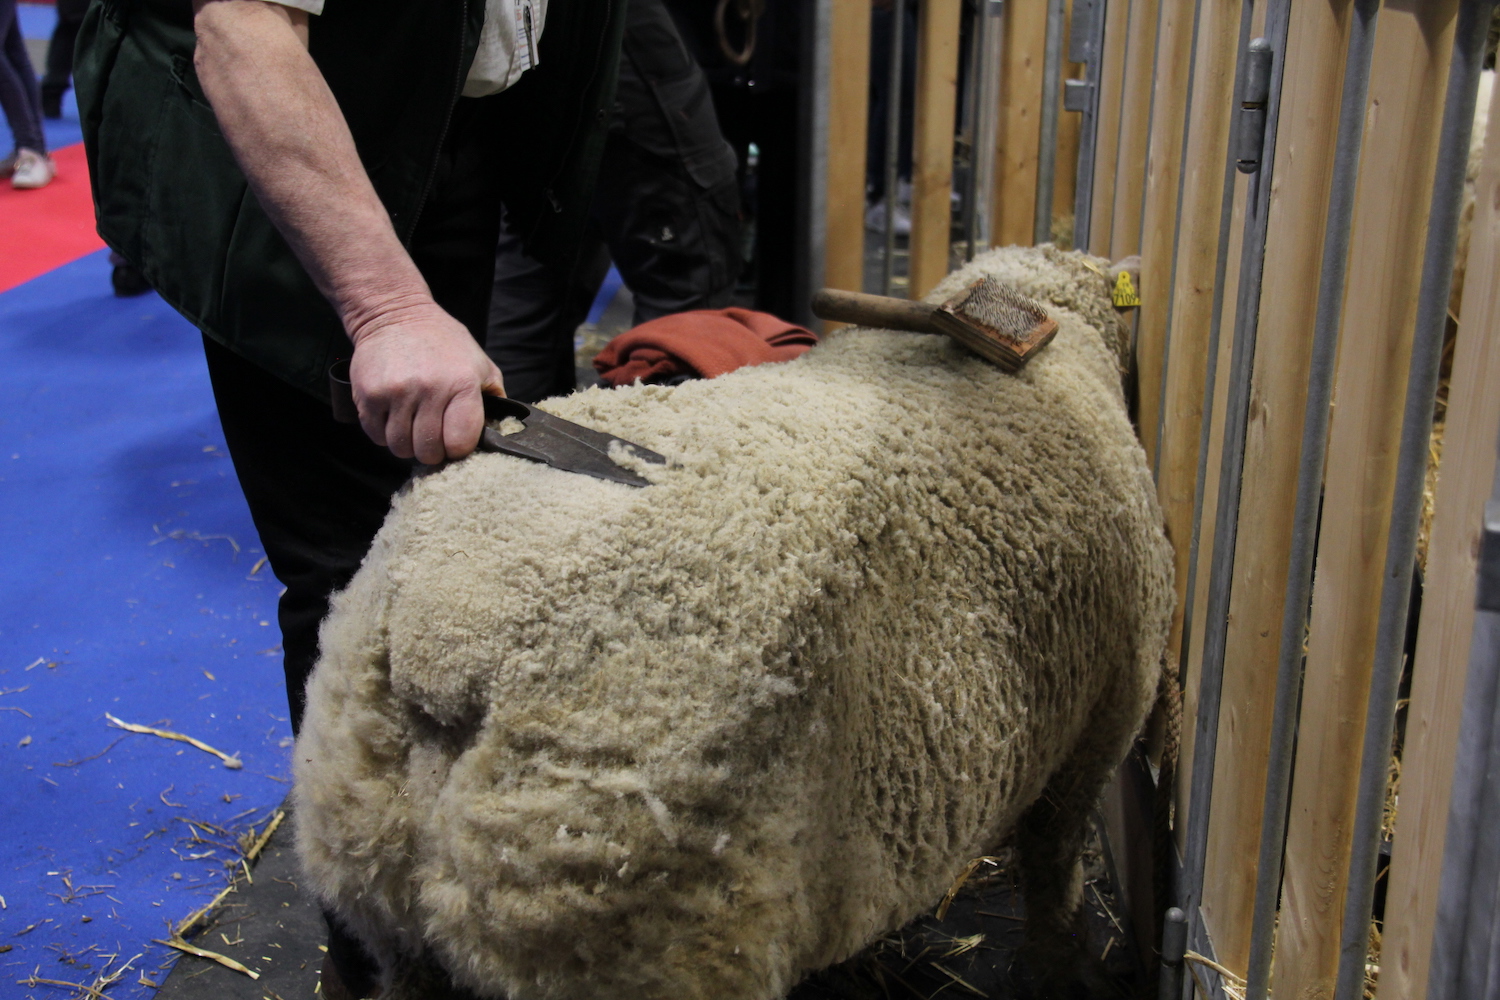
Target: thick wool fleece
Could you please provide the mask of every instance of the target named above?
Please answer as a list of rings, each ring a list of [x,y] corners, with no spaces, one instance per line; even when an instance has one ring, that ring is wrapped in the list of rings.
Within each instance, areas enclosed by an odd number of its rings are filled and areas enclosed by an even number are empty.
[[[298,846],[314,888],[392,968],[425,951],[476,993],[527,1000],[773,1000],[809,972],[843,959],[936,903],[964,863],[1017,830],[1036,910],[1067,908],[1086,813],[1138,729],[1154,693],[1170,612],[1170,560],[1147,470],[1123,408],[1107,283],[1078,256],[1047,249],[993,251],[948,280],[935,297],[989,271],[1049,304],[1061,327],[1051,346],[1018,375],[1005,374],[940,337],[855,329],[797,359],[681,386],[591,391],[547,404],[556,414],[618,434],[670,457],[669,468],[644,467],[654,486],[636,490],[496,455],[479,455],[417,480],[400,496],[364,565],[327,618],[296,759]]]

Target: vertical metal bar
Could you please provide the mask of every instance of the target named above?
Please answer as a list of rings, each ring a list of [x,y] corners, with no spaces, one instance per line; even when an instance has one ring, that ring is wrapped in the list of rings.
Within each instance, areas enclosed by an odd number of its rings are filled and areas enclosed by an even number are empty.
[[[1498,462],[1490,499],[1485,508],[1476,592],[1476,608],[1444,849],[1444,856],[1428,986],[1428,1000],[1475,1000],[1494,997],[1500,988],[1493,966],[1500,951],[1493,934],[1500,925],[1500,840],[1494,837],[1495,824],[1500,821],[1500,679],[1500,466]]]
[[[1363,745],[1335,1000],[1360,1000],[1362,995],[1398,686],[1402,672],[1405,633],[1437,385],[1472,124],[1492,0],[1461,0],[1441,128],[1406,396]]]
[[[1183,992],[1183,964],[1187,943],[1187,917],[1181,909],[1174,906],[1168,909],[1164,917],[1160,960],[1161,964],[1158,986],[1158,1000],[1176,1000]]]
[[[983,30],[986,0],[972,0],[973,13],[971,21],[968,71],[964,99],[965,125],[964,129],[969,141],[969,159],[962,199],[962,231],[966,241],[965,262],[972,260],[976,250],[977,197],[979,141],[979,93],[985,71],[984,35]]]
[[[1269,201],[1290,0],[1269,0],[1265,29],[1272,57],[1266,122],[1259,170],[1248,192],[1233,347],[1226,410],[1208,600],[1188,822],[1185,907],[1193,923],[1198,923],[1206,854],[1228,622],[1237,536],[1241,480],[1250,400]],[[1251,46],[1241,46],[1236,93],[1243,98]],[[1251,3],[1243,6],[1242,37],[1249,34]],[[1236,161],[1236,136],[1231,136],[1228,153],[1230,171]],[[1232,184],[1233,173],[1226,175],[1226,184]]]
[[[1098,107],[1107,0],[1075,0],[1073,31],[1073,61],[1085,63],[1085,84],[1087,100],[1082,116],[1074,212],[1073,248],[1088,247],[1097,141]]]
[[[981,76],[978,95],[974,161],[974,236],[975,250],[987,249],[993,242],[993,209],[1002,55],[1004,0],[980,0],[981,21],[975,26],[981,35],[984,71]]]
[[[1380,0],[1356,0],[1348,46],[1324,240],[1303,429],[1287,583],[1280,637],[1277,683],[1261,826],[1246,1000],[1264,1000],[1268,996],[1276,913],[1278,904],[1303,660],[1304,637],[1310,598],[1333,385],[1357,179]]]
[[[1200,546],[1204,525],[1204,503],[1211,446],[1222,328],[1224,290],[1231,232],[1235,169],[1232,131],[1225,146],[1225,162],[1219,219],[1220,225],[1202,416],[1189,565],[1189,575],[1180,661],[1181,679],[1185,682],[1190,650]],[[1213,757],[1217,735],[1221,675],[1210,666],[1205,653],[1200,679],[1193,768],[1189,786],[1189,798],[1183,872],[1178,901],[1188,915],[1191,928],[1200,896],[1202,861],[1194,859],[1196,841],[1202,840],[1206,846],[1208,803],[1200,811],[1198,793],[1206,794],[1212,783]],[[1243,0],[1238,51],[1243,52],[1249,40],[1252,11],[1252,0]],[[1239,93],[1243,83],[1244,67],[1242,58],[1236,70],[1235,93]],[[1210,744],[1205,762],[1204,739]],[[1197,830],[1197,818],[1201,812],[1201,830]]]
[[[884,177],[885,206],[884,249],[882,269],[882,289],[885,296],[893,295],[895,245],[896,241],[895,222],[899,181],[900,127],[902,105],[903,45],[906,0],[894,0],[889,64]]]
[[[1039,244],[1052,241],[1052,213],[1055,185],[1063,26],[1066,0],[1048,0],[1048,6],[1043,66],[1043,82],[1041,102],[1039,152],[1033,242]]]
[[[793,303],[799,304],[793,321],[819,329],[822,322],[812,317],[809,306],[812,290],[824,284],[827,231],[827,185],[829,104],[831,95],[832,7],[834,0],[815,0],[801,8],[799,21],[804,34],[799,54],[802,67],[811,67],[799,88],[798,133],[798,193],[796,211],[799,239],[794,248],[794,278]]]
[[[1227,154],[1222,182],[1217,255],[1201,424],[1198,468],[1196,473],[1194,509],[1189,558],[1189,576],[1186,589],[1183,632],[1180,650],[1180,680],[1185,683],[1191,643],[1196,597],[1196,582],[1202,533],[1203,511],[1211,437],[1213,407],[1217,389],[1218,359],[1231,228],[1236,166],[1232,153],[1234,137],[1231,131],[1226,148]],[[1248,44],[1251,13],[1250,0],[1243,5],[1239,44],[1240,52]],[[1234,93],[1239,92],[1243,82],[1243,66],[1238,66]]]

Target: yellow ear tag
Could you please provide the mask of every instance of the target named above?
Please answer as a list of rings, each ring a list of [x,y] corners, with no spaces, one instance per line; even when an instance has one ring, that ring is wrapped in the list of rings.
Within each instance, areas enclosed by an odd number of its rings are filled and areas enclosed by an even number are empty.
[[[1128,271],[1121,271],[1118,276],[1113,288],[1112,297],[1113,305],[1118,308],[1140,307],[1141,301]]]

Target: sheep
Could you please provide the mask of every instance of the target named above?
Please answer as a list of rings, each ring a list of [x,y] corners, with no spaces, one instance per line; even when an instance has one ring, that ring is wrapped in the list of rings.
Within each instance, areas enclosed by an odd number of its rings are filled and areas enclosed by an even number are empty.
[[[1171,559],[1145,460],[1127,419],[1120,383],[1121,335],[1099,261],[1048,247],[992,251],[946,279],[935,298],[990,272],[1050,306],[1061,327],[1053,343],[1017,375],[1007,375],[939,337],[852,328],[797,359],[678,386],[592,390],[546,404],[555,414],[620,435],[669,456],[669,467],[637,466],[654,484],[638,490],[497,455],[480,454],[414,480],[399,496],[360,571],[332,604],[296,750],[297,847],[312,889],[384,962],[389,1000],[443,995],[447,980],[480,996],[533,1000],[770,1000],[935,905],[964,864],[1013,834],[1035,940],[1061,940],[1078,905],[1086,816],[1142,724],[1155,692],[1172,608]]]

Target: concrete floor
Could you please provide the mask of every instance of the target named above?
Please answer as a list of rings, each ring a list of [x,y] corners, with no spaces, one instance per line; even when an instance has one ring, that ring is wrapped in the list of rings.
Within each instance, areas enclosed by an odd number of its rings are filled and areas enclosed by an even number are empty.
[[[1015,958],[1024,932],[1024,904],[1010,869],[973,879],[958,895],[944,921],[926,915],[844,963],[807,979],[786,1000],[931,1000],[936,997],[985,997],[994,1000],[1041,1000],[1042,996]],[[251,883],[242,882],[209,925],[191,940],[197,946],[227,956],[260,974],[257,980],[201,957],[182,955],[164,983],[157,1000],[315,1000],[318,996],[325,930],[320,911],[299,883],[290,821],[280,827],[253,870]],[[1126,942],[1116,901],[1095,840],[1086,858],[1085,925],[1077,977],[1065,994],[1047,1000],[1126,1000],[1140,980],[1135,954]]]

